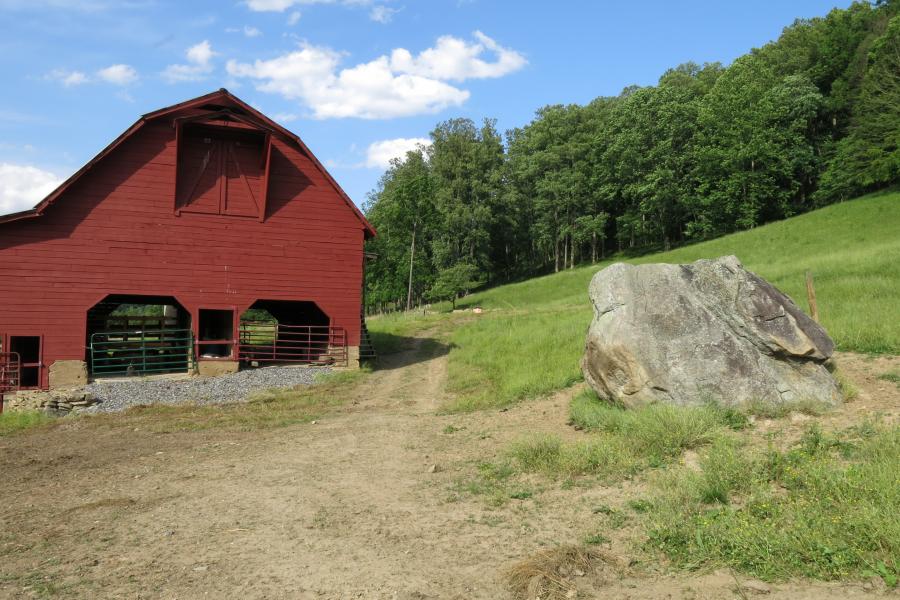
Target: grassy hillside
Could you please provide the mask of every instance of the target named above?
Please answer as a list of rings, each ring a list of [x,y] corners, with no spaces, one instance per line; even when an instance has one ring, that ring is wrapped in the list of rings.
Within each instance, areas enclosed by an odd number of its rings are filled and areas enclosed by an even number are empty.
[[[900,354],[900,193],[883,193],[832,206],[783,221],[668,252],[627,260],[636,263],[658,262],[677,263],[734,254],[750,269],[772,282],[806,310],[805,270],[813,271],[821,320],[842,351]],[[472,294],[459,304],[463,308],[479,305],[488,310],[476,320],[455,328],[450,335],[450,387],[460,398],[454,409],[462,410],[505,405],[524,398],[541,395],[577,382],[581,376],[578,364],[591,311],[586,292],[591,276],[614,260]],[[399,331],[414,326],[407,317],[374,319],[371,324],[376,332]]]

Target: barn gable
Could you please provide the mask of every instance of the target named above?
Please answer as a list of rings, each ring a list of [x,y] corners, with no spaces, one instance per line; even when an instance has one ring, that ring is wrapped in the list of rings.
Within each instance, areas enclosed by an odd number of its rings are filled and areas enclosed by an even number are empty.
[[[222,88],[215,92],[145,114],[133,125],[31,210],[0,216],[0,224],[40,216],[63,196],[67,190],[117,148],[147,125],[161,121],[170,122],[176,131],[176,156],[177,164],[172,202],[175,214],[185,212],[265,219],[273,138],[298,149],[314,166],[358,220],[367,239],[375,235],[375,230],[345,192],[299,137]]]

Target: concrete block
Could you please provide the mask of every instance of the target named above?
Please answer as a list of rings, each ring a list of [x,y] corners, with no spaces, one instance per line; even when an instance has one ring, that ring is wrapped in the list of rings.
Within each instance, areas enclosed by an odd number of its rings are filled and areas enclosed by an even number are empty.
[[[51,389],[74,388],[87,385],[88,381],[87,365],[84,361],[78,360],[59,360],[51,364],[49,370],[49,384]]]
[[[222,360],[212,361],[205,361],[201,360],[197,363],[198,375],[205,377],[211,377],[234,373],[238,372],[240,364],[239,361],[226,361]]]

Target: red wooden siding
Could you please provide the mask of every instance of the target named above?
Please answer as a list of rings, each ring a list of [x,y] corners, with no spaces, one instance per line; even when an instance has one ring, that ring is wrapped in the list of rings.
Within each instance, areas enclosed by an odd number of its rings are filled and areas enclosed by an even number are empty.
[[[270,165],[257,147],[218,147],[224,158],[212,171],[233,192],[224,196],[229,201],[219,210],[220,197],[212,194],[219,182],[201,180],[193,197],[181,196],[192,177],[178,177],[180,215],[175,211],[176,132],[169,117],[149,121],[74,182],[40,217],[0,224],[0,335],[43,335],[43,362],[48,366],[57,360],[82,360],[85,354],[86,312],[108,294],[174,296],[191,314],[196,328],[198,307],[235,308],[240,313],[258,299],[315,301],[335,325],[347,329],[349,346],[359,345],[363,247],[366,225],[348,204],[327,175],[299,145],[279,135],[272,135]],[[182,139],[186,171],[197,170],[199,151]],[[257,218],[264,193],[260,188],[268,167],[269,178],[264,220]]]

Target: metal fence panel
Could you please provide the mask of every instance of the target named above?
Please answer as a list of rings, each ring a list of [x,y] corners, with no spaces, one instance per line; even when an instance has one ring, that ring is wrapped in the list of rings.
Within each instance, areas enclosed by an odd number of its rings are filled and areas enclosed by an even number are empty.
[[[285,325],[266,321],[240,321],[239,359],[250,363],[292,363],[320,365],[348,366],[347,333],[342,327]]]
[[[0,353],[0,395],[5,393],[17,391],[19,388],[21,377],[21,361],[18,353]],[[0,411],[2,411],[2,404],[0,404]]]
[[[105,332],[92,334],[90,340],[91,371],[94,376],[139,375],[186,372],[192,367],[194,343],[192,332],[188,329],[166,329],[162,330]]]

